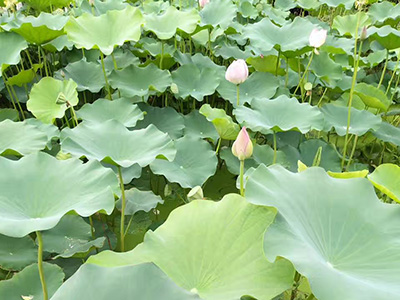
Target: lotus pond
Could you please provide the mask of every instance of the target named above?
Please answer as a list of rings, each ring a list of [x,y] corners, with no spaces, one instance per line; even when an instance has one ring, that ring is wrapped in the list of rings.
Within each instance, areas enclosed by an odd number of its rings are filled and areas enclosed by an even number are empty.
[[[106,0],[0,0],[0,300],[180,300],[193,299],[216,300],[379,300],[400,299],[400,29],[400,5],[394,1],[354,0],[198,0],[140,1]]]

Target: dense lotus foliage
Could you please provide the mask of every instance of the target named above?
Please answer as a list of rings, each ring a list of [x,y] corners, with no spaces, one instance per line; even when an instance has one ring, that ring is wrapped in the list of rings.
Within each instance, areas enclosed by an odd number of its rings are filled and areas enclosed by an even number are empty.
[[[384,300],[400,298],[400,4],[387,0],[94,0],[0,0],[0,300],[184,300],[193,299],[216,300]]]

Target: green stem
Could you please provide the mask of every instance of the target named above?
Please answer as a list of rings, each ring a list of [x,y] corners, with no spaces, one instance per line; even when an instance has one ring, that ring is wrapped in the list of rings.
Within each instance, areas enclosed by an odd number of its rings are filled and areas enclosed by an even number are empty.
[[[244,160],[240,160],[240,195],[244,197],[244,184],[243,180],[244,170]]]
[[[117,63],[115,58],[114,53],[111,53],[112,61],[113,59],[114,69],[117,70],[118,70],[118,68]]]
[[[222,139],[220,138],[219,138],[216,150],[216,154],[217,156],[221,145],[221,143]]]
[[[289,58],[287,58],[286,63],[286,67],[285,82],[285,88],[287,87],[289,78]]]
[[[397,72],[400,57],[400,55],[397,60],[396,64],[391,77],[388,84],[385,94],[386,95],[387,95],[390,89],[390,87],[396,74],[396,70]]]
[[[75,123],[75,127],[78,126],[78,121],[76,113],[72,105],[69,105],[72,113],[73,119]]]
[[[350,165],[355,152],[356,147],[358,139],[358,137],[356,134],[355,136],[352,149],[346,166],[346,171],[347,171]]]
[[[125,237],[125,228],[124,230],[125,224],[125,216],[126,200],[124,184],[122,174],[121,168],[122,167],[118,166],[118,173],[120,185],[122,202],[121,209],[121,215],[120,234],[120,245],[121,252],[124,252],[125,250],[125,245],[124,241]]]
[[[39,274],[43,292],[43,298],[44,300],[48,300],[48,293],[45,279],[44,275],[43,264],[43,243],[42,236],[40,231],[36,231],[37,238],[38,244],[38,264]]]
[[[159,67],[162,71],[163,65],[164,49],[164,42],[162,39],[161,44],[161,55],[160,60]]]
[[[277,132],[273,131],[273,143],[274,151],[273,160],[273,164],[275,164],[277,159],[277,148],[276,133]]]
[[[399,83],[400,77],[400,73],[397,77],[397,78],[394,89],[395,91],[396,89]],[[395,92],[394,93],[393,92],[390,100],[390,103],[393,101],[394,95],[397,93]]]
[[[111,89],[110,85],[109,84],[105,68],[104,59],[104,55],[100,50],[101,61],[103,73],[106,85],[106,88],[108,92],[108,96],[109,100],[112,100]]]
[[[238,83],[237,87],[236,92],[237,90],[237,106],[241,105],[240,104],[240,86]]]
[[[311,64],[313,58],[314,52],[313,53],[312,51],[311,56],[304,72],[303,75],[300,80],[298,85],[295,90],[293,94],[297,94],[296,93],[303,81],[306,75]]]
[[[279,60],[280,61],[281,50],[279,47],[278,54],[276,65],[275,76],[278,76]]]
[[[46,77],[49,77],[49,75],[47,63],[47,58],[45,53],[43,49],[43,47],[42,49],[39,45],[39,52],[40,50],[43,56],[43,60],[45,71]]]
[[[380,79],[380,80],[377,87],[379,89],[383,81],[386,70],[388,64],[389,56],[389,50],[387,50],[386,56],[386,60],[384,66]]]

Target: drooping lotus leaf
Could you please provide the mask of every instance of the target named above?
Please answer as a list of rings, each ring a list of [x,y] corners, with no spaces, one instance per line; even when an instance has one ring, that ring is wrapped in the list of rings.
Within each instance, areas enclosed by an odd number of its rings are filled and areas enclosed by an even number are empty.
[[[319,130],[323,130],[323,116],[317,108],[305,103],[300,103],[294,98],[290,98],[285,95],[282,95],[277,98],[270,100],[253,100],[250,108],[243,106],[239,107],[234,110],[234,114],[240,123],[244,124],[253,131],[259,131],[265,133],[269,133],[269,130],[282,131],[295,130],[299,131],[303,134],[313,129]]]
[[[63,117],[68,107],[66,103],[62,104],[56,103],[59,99],[68,101],[71,106],[77,105],[79,101],[77,90],[76,91],[77,85],[72,79],[62,81],[49,77],[45,77],[32,87],[29,100],[27,102],[27,109],[38,119],[45,123],[53,123],[54,119]]]
[[[197,26],[200,21],[200,17],[196,9],[194,9],[187,11],[181,11],[177,9],[173,6],[169,6],[160,16],[155,13],[149,14],[145,16],[145,29],[151,31],[155,33],[159,39],[164,40],[172,38],[176,33],[178,29],[184,32],[189,34],[193,33]]]
[[[109,77],[109,81],[112,87],[120,90],[122,96],[127,97],[140,96],[140,97],[149,95],[149,91],[163,92],[172,84],[171,76],[168,70],[161,70],[153,64],[150,64],[144,68],[131,65],[122,70],[113,71]]]
[[[382,121],[380,124],[371,131],[374,136],[385,142],[389,142],[394,144],[398,146],[400,146],[400,128],[394,126],[389,123]]]
[[[28,45],[24,38],[19,35],[15,33],[5,32],[0,32],[0,70],[3,65],[14,65],[19,63],[21,58],[20,57],[20,52],[28,47]]]
[[[400,6],[399,4],[395,5],[393,3],[386,1],[384,1],[379,3],[375,3],[370,6],[368,10],[368,13],[370,17],[374,22],[375,23],[381,23],[388,19],[390,19],[397,20],[400,16]]]
[[[63,29],[68,20],[68,17],[58,14],[55,15],[47,13],[42,12],[38,17],[30,16],[25,17],[25,16],[21,14],[19,15],[11,21],[1,26],[4,30],[16,32],[20,35],[29,43],[41,45],[50,41],[64,34]]]
[[[55,253],[59,254],[55,258],[61,257],[64,258],[68,258],[80,253],[85,253],[94,247],[101,248],[105,241],[105,237],[102,237],[92,240],[90,225],[83,220],[80,216],[74,215],[65,215],[55,227],[42,233],[43,243],[43,250],[50,253]]]
[[[226,114],[226,113],[223,109],[213,108],[208,104],[203,104],[199,111],[199,112],[206,117],[208,121],[212,123],[217,131],[221,139],[231,140],[235,140],[238,134],[240,129],[239,125],[234,122],[230,116]]]
[[[218,202],[203,200],[196,200],[174,210],[170,215],[166,222],[153,232],[147,231],[144,243],[129,252],[121,254],[107,251],[90,258],[88,262],[110,267],[115,266],[133,265],[137,263],[151,261],[161,268],[167,275],[179,285],[187,290],[197,292],[202,299],[238,299],[244,295],[250,295],[258,299],[270,299],[279,294],[291,286],[293,278],[293,268],[287,260],[279,260],[273,264],[267,261],[263,254],[262,243],[263,237],[266,227],[272,222],[276,211],[265,207],[251,205],[238,195],[230,194]]]
[[[126,184],[130,183],[134,178],[140,178],[142,173],[142,167],[141,167],[137,164],[135,164],[127,168],[122,168],[121,170],[123,181]],[[104,166],[112,169],[116,175],[119,175],[118,167],[112,164],[107,164],[109,163],[102,162],[103,167]]]
[[[317,27],[307,19],[298,17],[297,16],[291,24],[286,24],[281,27],[275,25],[267,18],[263,18],[260,22],[246,25],[244,28],[244,35],[249,38],[252,46],[262,52],[267,52],[273,49],[275,46],[280,48],[286,57],[297,56],[299,50],[306,51],[305,47],[309,47],[309,36],[312,30]]]
[[[90,104],[85,104],[81,109],[77,111],[77,117],[85,121],[102,122],[112,119],[116,120],[122,123],[126,127],[134,127],[138,121],[143,119],[144,115],[142,111],[127,98],[121,98],[110,101],[107,99],[97,99],[94,103]]]
[[[89,159],[93,159],[125,167],[129,167],[135,164],[139,164],[142,168],[146,166],[156,159],[157,156],[161,155],[172,161],[175,156],[176,151],[172,141],[167,134],[159,131],[153,124],[142,130],[129,131],[122,123],[112,119],[101,123],[93,122],[83,122],[73,129],[65,128],[61,133],[61,148],[63,152],[78,156],[84,156]]]
[[[182,66],[172,73],[172,81],[176,84],[178,88],[178,92],[175,94],[184,99],[189,96],[191,96],[197,100],[201,102],[205,96],[213,94],[220,83],[220,81],[216,80],[217,76],[217,70],[210,68],[200,68],[193,64],[187,64]]]
[[[140,62],[138,57],[133,54],[129,49],[120,48],[116,48],[113,53],[116,64],[118,69],[123,69],[129,66],[130,65],[139,65]],[[114,60],[113,60],[112,56],[107,56],[104,60],[105,67],[107,75],[107,76],[110,75],[113,70],[115,70]]]
[[[165,160],[157,160],[150,164],[150,167],[153,173],[160,175],[164,175],[170,182],[176,182],[185,188],[191,188],[203,185],[206,180],[215,173],[218,162],[217,158],[209,143],[197,137],[185,136],[175,141],[175,145],[177,150],[176,156],[174,160],[170,162]]]
[[[366,13],[362,12],[357,12],[359,13],[340,16],[342,15],[337,15],[333,20],[332,28],[337,29],[341,36],[347,36],[354,37],[356,33],[355,32],[355,31],[357,27],[357,22],[359,22],[358,24],[358,28],[359,30],[363,28],[364,26],[368,27],[371,23],[371,21],[369,17]],[[361,34],[358,31],[357,35]]]
[[[339,106],[332,104],[325,104],[321,109],[322,114],[323,113],[325,122],[324,131],[328,131],[334,128],[336,132],[339,136],[345,136],[347,128],[348,107]],[[364,110],[358,110],[352,107],[351,110],[351,116],[350,120],[349,133],[354,134],[359,136],[364,134],[371,129],[378,128],[382,122],[381,118],[375,115],[368,111]]]
[[[161,131],[167,133],[172,139],[176,139],[180,138],[183,134],[183,130],[185,126],[183,116],[174,109],[170,107],[166,107],[162,108],[155,107],[145,104],[139,106],[142,111],[146,112],[145,117],[143,120],[138,121],[136,128],[138,129],[145,128],[152,124],[157,127]]]
[[[358,178],[364,178],[368,175],[369,171],[367,170],[363,170],[359,171],[341,172],[335,172],[327,171],[327,174],[332,177],[341,179]]]
[[[279,82],[277,78],[271,74],[262,72],[255,72],[249,76],[249,77],[244,83],[240,84],[239,91],[240,94],[239,99],[240,107],[245,103],[251,103],[254,99],[261,100],[265,100],[271,98],[275,94],[277,89],[279,85]],[[237,89],[236,85],[230,82],[225,79],[223,79],[217,89],[222,98],[231,102],[234,107],[237,107]]]
[[[9,160],[0,156],[0,169],[8,171],[0,173],[0,233],[12,237],[22,237],[34,231],[45,230],[52,228],[57,224],[64,214],[72,210],[83,216],[89,216],[102,209],[109,214],[114,210],[114,191],[118,191],[118,179],[112,171],[104,168],[99,163],[94,161],[84,164],[78,159],[59,160],[41,151],[24,157],[17,161]]]
[[[37,264],[32,264],[21,271],[8,280],[0,281],[0,298],[3,299],[16,300],[23,299],[22,296],[26,297],[33,296],[25,299],[44,299],[39,275],[38,266]],[[43,270],[46,281],[48,296],[51,297],[62,284],[65,275],[60,267],[54,264],[43,262]]]
[[[335,81],[341,80],[343,76],[343,72],[341,64],[336,63],[332,60],[327,52],[322,52],[318,55],[315,55],[310,66],[310,70],[316,75],[323,81],[331,86],[335,86]]]
[[[278,66],[278,71],[277,68],[276,70],[278,61],[278,57],[274,55],[268,55],[266,56],[260,57],[262,56],[248,57],[245,58],[247,62],[248,63],[253,66],[256,71],[263,72],[268,72],[274,74],[276,74],[275,73],[277,69],[278,74],[279,75],[285,75],[285,71]]]
[[[24,155],[41,150],[45,148],[48,140],[46,134],[36,127],[25,122],[14,122],[8,119],[0,122],[0,155]]]
[[[38,10],[41,11],[51,8],[53,9],[58,8],[68,7],[70,3],[74,2],[71,0],[22,0],[21,2],[25,3],[32,7],[33,8]]]
[[[141,211],[149,212],[150,210],[154,208],[160,203],[164,203],[164,200],[160,196],[156,195],[151,191],[142,191],[136,188],[133,188],[125,191],[126,197],[126,202],[125,215],[134,215],[136,212]],[[121,198],[116,203],[116,207],[121,210]]]
[[[67,66],[56,73],[55,76],[58,79],[62,80],[67,79],[67,80],[71,79],[77,83],[77,90],[80,91],[88,90],[94,93],[98,92],[106,85],[101,65],[97,63],[91,62],[87,62],[84,58],[82,60],[68,64]]]
[[[37,248],[33,240],[28,236],[20,238],[12,238],[4,235],[0,235],[0,267],[5,270],[21,270],[25,267],[37,261]]]
[[[397,30],[388,25],[384,25],[386,26],[378,27],[380,28],[373,26],[369,28],[368,29],[368,36],[371,40],[375,40],[379,42],[382,46],[389,50],[396,49],[400,47],[400,31]]]
[[[65,30],[68,36],[69,40],[73,41],[77,48],[93,49],[99,49],[103,54],[108,55],[112,53],[115,46],[121,46],[127,41],[137,41],[140,39],[141,31],[141,27],[143,23],[143,16],[138,8],[128,5],[124,10],[111,10],[99,16],[94,16],[90,14],[86,13],[79,17],[75,18],[71,18],[65,26]]]
[[[36,75],[37,70],[43,65],[35,64],[34,63],[33,68],[22,70],[15,75],[10,77],[8,77],[7,82],[9,85],[22,87],[24,85],[28,84],[32,82]]]
[[[276,207],[279,212],[275,220],[265,233],[264,248],[267,258],[273,262],[278,256],[289,259],[300,273],[308,278],[314,295],[319,299],[333,300],[346,299],[362,300],[369,299],[380,300],[396,298],[400,295],[399,279],[400,255],[398,237],[400,232],[399,207],[382,203],[377,197],[371,184],[364,178],[340,179],[332,178],[321,168],[310,168],[300,173],[292,173],[276,165],[271,167],[260,166],[250,177],[246,185],[246,199],[255,204]]]
[[[184,130],[184,134],[194,137],[209,138],[215,142],[218,138],[218,133],[212,123],[211,123],[201,114],[200,114],[198,110],[193,110],[192,112],[184,116],[184,123],[185,127]]]
[[[372,183],[375,187],[383,193],[387,195],[392,199],[400,203],[400,167],[394,164],[387,163],[389,164],[383,164],[378,166],[368,177],[368,178]]]
[[[123,299],[131,299],[152,300],[156,299],[175,300],[193,300],[200,299],[194,294],[184,290],[175,283],[157,267],[153,264],[147,263],[134,266],[104,267],[92,264],[85,264],[67,281],[62,286],[54,295],[51,300],[79,299],[94,300]]]
[[[201,21],[200,25],[203,26],[210,25],[214,27],[220,26],[221,28],[226,29],[233,23],[233,20],[236,16],[237,12],[237,8],[231,1],[227,0],[222,0],[218,1],[211,1],[200,10]]]
[[[371,85],[364,83],[360,83],[355,86],[354,91],[355,94],[360,97],[360,98],[368,107],[375,108],[385,111],[389,108],[391,102],[383,91]]]

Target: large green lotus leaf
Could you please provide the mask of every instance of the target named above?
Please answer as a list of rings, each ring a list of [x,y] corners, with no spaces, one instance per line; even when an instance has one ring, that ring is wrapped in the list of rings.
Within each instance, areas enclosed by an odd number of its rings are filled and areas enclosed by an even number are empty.
[[[80,91],[88,90],[93,93],[98,93],[105,85],[105,81],[101,65],[97,63],[91,62],[87,62],[84,58],[82,60],[68,64],[67,66],[56,73],[55,77],[62,80],[65,79],[71,79],[77,83],[77,90]]]
[[[22,296],[28,297],[28,299],[44,299],[39,275],[38,266],[37,264],[32,264],[8,280],[0,281],[0,298],[10,300],[19,300],[23,299]],[[65,275],[60,267],[56,265],[48,263],[43,263],[43,269],[49,297],[51,297],[62,284]],[[29,298],[30,295],[33,298]]]
[[[323,113],[325,122],[324,131],[328,131],[334,128],[336,132],[340,137],[346,135],[347,125],[348,112],[348,108],[343,106],[339,106],[332,104],[325,104],[321,109],[322,114]],[[368,111],[364,110],[359,110],[352,107],[351,110],[351,116],[350,120],[349,133],[359,136],[364,134],[371,129],[379,128],[378,127],[382,122],[381,118],[375,115]]]
[[[117,65],[118,69],[123,69],[129,66],[130,65],[139,65],[140,62],[138,57],[133,54],[129,49],[121,48],[116,48],[113,53],[115,61]],[[110,75],[115,68],[114,61],[112,56],[107,56],[104,60],[105,67],[107,75],[107,76]]]
[[[3,65],[14,65],[19,63],[21,58],[20,57],[20,52],[28,47],[28,45],[24,38],[19,35],[15,33],[5,32],[0,32],[0,70]]]
[[[210,68],[200,68],[193,64],[187,64],[182,66],[175,71],[171,74],[173,83],[177,84],[178,90],[177,95],[180,97],[185,99],[186,97],[191,96],[199,101],[203,100],[204,96],[211,95],[214,93],[220,82],[219,80],[216,80],[217,74],[217,70]]]
[[[84,164],[78,159],[59,160],[41,151],[24,157],[17,161],[9,160],[0,156],[0,169],[8,172],[0,172],[0,233],[14,237],[22,237],[34,231],[45,230],[52,228],[57,224],[64,214],[72,210],[83,216],[89,216],[100,210],[105,210],[109,215],[114,209],[114,191],[118,192],[118,183],[117,178],[111,170],[103,168],[99,163],[95,161]]]
[[[313,129],[319,130],[323,130],[323,116],[317,108],[305,103],[300,103],[294,98],[290,98],[285,95],[282,95],[277,98],[270,100],[253,100],[250,108],[243,106],[235,109],[234,114],[239,122],[244,124],[253,131],[259,131],[265,133],[269,133],[269,130],[282,131],[296,130],[305,133]]]
[[[154,125],[161,131],[167,133],[173,139],[177,139],[182,137],[185,125],[183,116],[174,109],[170,107],[159,108],[144,104],[139,106],[142,111],[146,112],[145,116],[143,120],[138,121],[136,128],[145,128],[150,125]]]
[[[400,31],[397,30],[388,25],[378,28],[374,26],[368,29],[368,35],[371,40],[375,40],[379,42],[382,46],[389,50],[396,49],[400,47]]]
[[[343,72],[342,67],[340,64],[334,62],[330,57],[327,52],[321,52],[320,55],[315,55],[310,66],[310,70],[311,70],[322,80],[332,86],[335,84],[335,81],[341,80],[343,76]]]
[[[37,70],[42,67],[42,64],[34,64],[32,68],[19,71],[18,74],[14,75],[15,76],[8,77],[7,82],[10,85],[17,86],[21,87],[32,82],[36,75]]]
[[[68,20],[68,17],[58,14],[55,15],[47,13],[42,12],[38,17],[20,15],[8,23],[0,26],[5,30],[15,32],[20,35],[29,43],[41,45],[50,41],[64,34],[63,29]]]
[[[46,134],[47,138],[47,145],[46,145],[48,149],[52,149],[53,145],[53,141],[58,139],[60,135],[60,131],[59,131],[58,127],[52,124],[46,124],[37,119],[33,118],[29,118],[24,121],[26,124],[34,126],[45,134]]]
[[[153,13],[145,16],[145,29],[154,32],[159,39],[164,40],[172,38],[176,33],[178,29],[184,32],[189,34],[193,33],[197,26],[200,21],[200,17],[197,10],[193,9],[189,11],[181,11],[177,9],[173,6],[169,6],[163,14],[159,15]]]
[[[150,263],[132,266],[104,267],[92,264],[85,264],[68,280],[64,283],[50,300],[63,300],[82,299],[89,300],[130,299],[153,300],[157,299],[172,300],[191,300],[200,299],[196,295],[185,290],[177,285],[155,265]]]
[[[20,238],[14,238],[3,235],[0,235],[0,267],[5,270],[21,270],[25,267],[37,261],[37,257],[38,251],[36,246],[33,240],[28,236]]]
[[[219,137],[218,133],[212,123],[211,123],[201,114],[200,114],[198,110],[193,110],[192,112],[184,116],[184,122],[185,126],[184,130],[184,134],[194,137],[206,138],[210,138],[212,141],[216,141]]]
[[[129,5],[124,10],[111,10],[99,16],[94,16],[90,14],[86,13],[79,17],[75,18],[71,18],[65,26],[65,30],[67,33],[69,40],[73,41],[77,48],[93,49],[98,49],[106,55],[110,55],[113,51],[114,47],[123,45],[127,41],[132,41],[136,42],[140,39],[141,31],[141,27],[143,23],[143,17],[139,9]]]
[[[206,117],[208,121],[212,123],[217,131],[221,139],[231,140],[235,140],[238,134],[240,129],[239,125],[234,122],[230,116],[226,114],[226,113],[223,109],[213,108],[208,104],[203,104],[199,111],[199,112]]]
[[[394,164],[382,164],[377,167],[368,177],[368,178],[378,190],[387,195],[392,199],[400,203],[400,167]]]
[[[323,4],[327,4],[329,7],[333,7],[335,8],[343,5],[347,10],[351,9],[353,6],[355,2],[355,0],[319,0],[319,2]]]
[[[312,166],[315,158],[317,154],[319,148],[321,147],[321,153],[320,164],[319,166],[323,168],[327,171],[339,172],[342,170],[341,165],[341,160],[334,146],[323,141],[323,140],[311,139],[303,142],[299,145],[299,149],[301,154],[300,158],[301,162],[308,166]]]
[[[62,118],[67,108],[67,104],[58,104],[57,100],[61,97],[68,101],[71,106],[75,106],[79,102],[77,90],[76,91],[77,85],[72,79],[62,81],[49,77],[45,77],[32,87],[29,100],[27,102],[27,109],[38,119],[45,123],[53,123],[55,118]]]
[[[254,68],[256,71],[263,72],[268,72],[273,74],[277,71],[279,76],[280,75],[285,75],[285,73],[284,69],[278,67],[278,71],[277,68],[278,57],[274,55],[266,55],[268,56],[263,56],[249,57],[246,59],[247,63],[251,64]]]
[[[0,122],[1,122],[8,119],[8,120],[17,121],[19,118],[19,114],[17,110],[9,108],[3,108],[1,109],[0,110]]]
[[[354,89],[354,93],[360,97],[360,98],[368,107],[375,108],[385,111],[389,108],[391,102],[383,91],[371,85],[364,83],[360,83],[356,85]]]
[[[211,1],[201,9],[200,13],[201,19],[200,26],[210,25],[214,27],[220,26],[221,28],[226,29],[233,24],[233,20],[237,14],[237,7],[229,0],[222,0],[218,1]]]
[[[313,167],[299,173],[292,173],[276,165],[268,168],[261,166],[251,175],[246,185],[246,199],[254,204],[276,207],[279,212],[274,222],[265,233],[264,248],[267,258],[273,262],[278,256],[289,259],[300,273],[308,278],[313,293],[317,299],[334,300],[350,299],[357,300],[374,300],[397,299],[400,294],[399,275],[400,261],[399,243],[400,225],[399,215],[400,207],[383,203],[377,198],[372,185],[364,178],[339,179],[331,177],[321,168]]]
[[[125,215],[134,215],[136,212],[141,211],[149,212],[152,209],[156,207],[159,203],[163,204],[164,200],[160,196],[156,195],[151,191],[142,191],[136,188],[131,188],[133,189],[126,190],[126,202]],[[121,210],[121,198],[116,203],[116,207]]]
[[[153,125],[141,130],[129,131],[122,123],[112,119],[101,123],[93,122],[83,122],[73,129],[65,128],[61,133],[61,147],[63,152],[72,154],[78,156],[84,156],[87,158],[114,164],[124,167],[130,167],[136,163],[143,167],[151,163],[157,156],[162,155],[172,161],[176,152],[172,140],[164,133],[160,131]]]
[[[381,23],[388,19],[390,19],[397,20],[400,16],[400,6],[399,4],[395,5],[393,3],[386,1],[384,1],[379,3],[375,3],[370,6],[368,10],[368,13],[370,17],[374,22],[375,23]]]
[[[140,96],[140,97],[149,95],[149,91],[163,92],[171,85],[172,81],[171,76],[168,70],[161,70],[153,64],[150,64],[143,68],[131,65],[122,70],[113,71],[109,77],[109,80],[112,87],[120,90],[122,96],[127,97]]]
[[[297,56],[299,50],[303,50],[304,48],[309,47],[309,36],[311,32],[316,26],[307,19],[298,17],[297,16],[291,24],[286,24],[281,27],[274,25],[268,18],[264,18],[258,23],[245,25],[244,34],[249,39],[252,46],[258,49],[262,52],[267,52],[271,50],[276,46],[281,49],[285,56]]]
[[[157,160],[150,164],[150,167],[153,173],[160,175],[164,175],[170,182],[176,182],[185,188],[192,188],[196,186],[200,186],[211,176],[215,173],[218,161],[216,156],[209,143],[197,137],[185,136],[174,142],[177,149],[176,158],[171,162],[164,160]]]
[[[90,258],[88,262],[107,266],[130,265],[140,262],[152,261],[164,271],[171,279],[184,288],[196,292],[203,299],[238,299],[244,295],[250,295],[261,300],[271,299],[291,286],[293,278],[293,269],[289,261],[281,259],[272,264],[265,259],[262,247],[263,236],[266,229],[273,220],[275,215],[275,211],[265,207],[251,205],[238,195],[230,194],[218,202],[203,200],[196,200],[173,211],[165,223],[154,232],[148,231],[143,243],[130,252],[119,254],[107,251]]]
[[[254,54],[248,49],[250,48],[246,47],[244,51],[240,49],[236,43],[229,43],[228,41],[224,40],[220,40],[218,44],[219,45],[215,45],[213,52],[215,56],[220,56],[225,59],[235,58],[236,59],[243,59],[245,60]]]
[[[69,41],[67,35],[62,35],[49,42],[42,45],[43,49],[47,50],[47,51],[55,53],[56,52],[60,52],[65,49],[72,50],[74,45],[73,42]]]
[[[371,131],[374,136],[385,142],[389,142],[394,144],[398,146],[400,146],[400,128],[394,126],[389,123],[382,121],[379,126],[376,127]]]
[[[51,8],[51,9],[68,7],[70,3],[74,2],[71,0],[22,0],[21,2],[28,4],[31,7],[40,11],[42,11]]]
[[[126,184],[130,183],[134,178],[139,178],[141,177],[142,169],[138,164],[135,164],[130,167],[126,168],[122,168],[121,170],[123,181]],[[119,172],[118,170],[118,167],[112,164],[107,164],[109,163],[102,162],[102,165],[106,167],[110,168],[114,171],[117,176]]]
[[[10,120],[5,120],[0,123],[0,155],[25,155],[41,150],[45,148],[48,140],[47,135],[35,126],[27,124],[26,122],[14,122]]]
[[[77,117],[85,121],[90,121],[97,122],[101,123],[107,120],[114,119],[122,123],[126,127],[134,127],[138,121],[144,119],[144,113],[139,109],[137,105],[133,105],[129,99],[125,98],[121,98],[110,101],[107,99],[97,99],[94,103],[90,104],[85,104],[81,109],[77,111]]]
[[[263,100],[271,98],[275,94],[277,89],[279,85],[279,82],[277,78],[271,74],[262,72],[255,72],[249,76],[249,77],[244,83],[240,84],[239,91],[239,101],[241,106],[245,103],[250,103],[255,99],[259,100]],[[224,79],[223,79],[217,89],[218,93],[226,100],[230,101],[234,107],[237,107],[237,89],[236,85]]]
[[[335,29],[343,36],[349,36],[354,37],[355,35],[355,31],[357,26],[358,18],[359,20],[359,29],[364,27],[364,26],[368,27],[371,23],[371,20],[367,14],[363,12],[360,12],[356,14],[343,15],[345,16],[338,15],[334,18],[332,26]]]
[[[178,51],[177,50],[174,55],[175,60],[181,65],[193,64],[197,66],[199,69],[208,68],[214,69],[217,73],[218,78],[214,78],[219,81],[224,78],[226,69],[224,66],[221,66],[214,63],[209,57],[204,55],[200,53],[196,53],[196,54],[192,56],[188,53],[182,53]]]
[[[85,253],[94,247],[101,248],[105,241],[105,237],[102,237],[92,240],[90,225],[83,220],[80,216],[74,215],[65,215],[55,227],[42,233],[43,239],[43,250],[50,253],[55,253],[59,254],[55,258],[61,257],[64,258],[68,258],[78,253]]]

